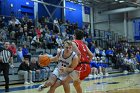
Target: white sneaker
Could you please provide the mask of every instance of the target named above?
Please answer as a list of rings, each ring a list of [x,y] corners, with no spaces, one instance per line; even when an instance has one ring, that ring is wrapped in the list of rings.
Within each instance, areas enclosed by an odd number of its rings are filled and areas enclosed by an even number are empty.
[[[90,73],[88,77],[90,78],[93,78],[93,75],[91,74]]]
[[[101,78],[103,75],[102,71],[100,74]]]
[[[109,74],[107,73],[105,73],[105,76],[109,76]]]
[[[31,83],[27,82],[24,82],[25,85],[29,85]]]
[[[99,73],[97,76],[97,78],[100,78],[101,77]]]
[[[37,90],[40,91],[41,91],[45,88],[43,84],[39,86]]]
[[[136,69],[137,72],[140,72],[138,71],[140,70]]]
[[[34,84],[34,82],[30,81],[30,84]]]
[[[128,71],[126,70],[122,73],[127,74],[128,74]]]
[[[93,78],[97,78],[97,75],[95,74],[94,73]]]

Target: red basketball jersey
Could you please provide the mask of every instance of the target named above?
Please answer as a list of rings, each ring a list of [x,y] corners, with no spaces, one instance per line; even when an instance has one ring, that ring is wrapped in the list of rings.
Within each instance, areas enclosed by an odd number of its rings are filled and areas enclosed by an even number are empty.
[[[83,62],[90,62],[89,57],[87,54],[87,48],[85,44],[84,44],[82,40],[74,40],[74,41],[76,44],[81,54],[81,58],[80,61]]]

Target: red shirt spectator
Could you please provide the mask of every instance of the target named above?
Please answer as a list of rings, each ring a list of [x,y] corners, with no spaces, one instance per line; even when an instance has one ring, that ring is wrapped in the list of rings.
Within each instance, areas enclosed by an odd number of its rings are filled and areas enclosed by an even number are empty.
[[[37,35],[40,37],[41,36],[41,32],[39,28],[36,28],[35,30]]]
[[[13,56],[17,55],[16,47],[15,43],[12,43],[9,47],[8,49],[12,52]]]

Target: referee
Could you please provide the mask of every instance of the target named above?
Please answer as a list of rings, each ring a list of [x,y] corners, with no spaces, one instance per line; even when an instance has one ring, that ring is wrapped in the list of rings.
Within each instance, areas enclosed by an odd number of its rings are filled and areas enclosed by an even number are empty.
[[[13,53],[9,51],[11,50],[8,50],[10,43],[7,41],[4,42],[4,47],[0,52],[0,74],[3,70],[3,73],[5,81],[5,92],[9,92],[9,62],[13,63],[12,54]],[[12,64],[11,66],[13,66]]]

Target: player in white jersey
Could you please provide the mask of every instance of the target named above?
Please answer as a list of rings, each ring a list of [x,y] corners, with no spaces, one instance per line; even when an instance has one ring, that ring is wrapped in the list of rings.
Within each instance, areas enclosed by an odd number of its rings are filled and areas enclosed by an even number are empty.
[[[69,73],[73,71],[73,70],[78,64],[78,57],[75,52],[72,51],[72,42],[70,41],[65,41],[64,44],[64,49],[61,50],[56,56],[51,58],[51,62],[55,62],[58,61],[58,65],[57,66],[54,70],[52,74],[46,82],[38,87],[38,90],[41,91],[41,90],[50,86],[51,86],[50,91],[49,89],[49,93],[53,93],[55,90],[55,88],[61,84],[61,80],[63,80]],[[72,78],[74,78],[73,76]]]

